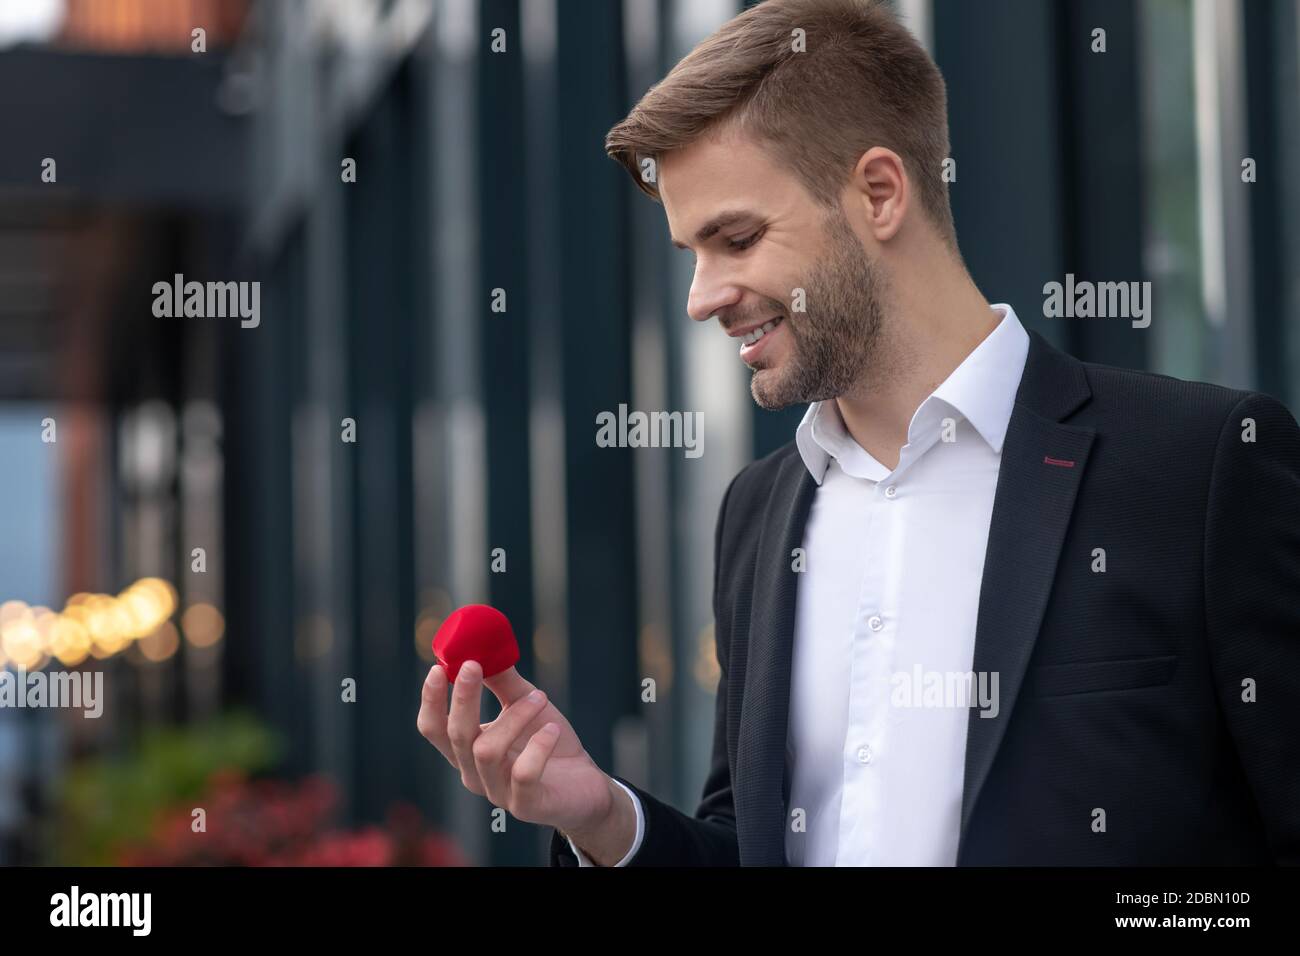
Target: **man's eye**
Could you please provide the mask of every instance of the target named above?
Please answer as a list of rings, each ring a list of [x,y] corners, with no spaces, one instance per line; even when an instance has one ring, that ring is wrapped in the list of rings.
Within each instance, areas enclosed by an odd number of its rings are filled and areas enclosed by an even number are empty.
[[[743,239],[730,242],[729,245],[733,250],[741,250],[747,248],[755,243],[762,235],[764,231],[761,229],[750,236]]]

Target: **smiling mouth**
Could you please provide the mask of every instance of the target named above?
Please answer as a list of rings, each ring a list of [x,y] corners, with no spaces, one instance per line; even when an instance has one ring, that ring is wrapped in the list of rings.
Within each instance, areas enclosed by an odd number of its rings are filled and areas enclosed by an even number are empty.
[[[778,316],[752,331],[740,337],[744,347],[752,345],[760,340],[764,336],[781,324],[783,317]]]
[[[746,364],[752,367],[755,362],[759,361],[769,348],[768,339],[784,324],[784,316],[778,316],[743,336],[739,336],[741,343],[739,350],[739,358]]]

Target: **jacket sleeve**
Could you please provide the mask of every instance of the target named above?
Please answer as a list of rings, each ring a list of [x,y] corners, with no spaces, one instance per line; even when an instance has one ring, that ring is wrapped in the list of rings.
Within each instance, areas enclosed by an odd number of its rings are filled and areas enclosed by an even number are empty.
[[[719,604],[719,562],[727,501],[739,475],[736,475],[724,493],[715,528],[713,602],[716,650],[720,673],[716,696],[711,760],[700,803],[692,818],[616,774],[612,778],[635,792],[644,814],[644,831],[640,847],[627,862],[625,866],[739,866],[739,856],[727,742],[728,658],[731,616]],[[567,840],[558,830],[553,830],[549,854],[551,866],[580,866]]]
[[[1300,695],[1300,428],[1283,404],[1263,394],[1251,393],[1237,403],[1222,426],[1211,477],[1207,510],[1204,562],[1207,631],[1217,692],[1236,751],[1264,823],[1268,842],[1276,863],[1300,865]]]

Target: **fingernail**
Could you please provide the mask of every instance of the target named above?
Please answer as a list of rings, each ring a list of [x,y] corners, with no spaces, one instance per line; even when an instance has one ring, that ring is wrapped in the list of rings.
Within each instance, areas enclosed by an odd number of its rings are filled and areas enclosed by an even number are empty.
[[[527,695],[527,699],[529,702],[536,703],[542,699],[542,694],[539,690],[535,689]]]

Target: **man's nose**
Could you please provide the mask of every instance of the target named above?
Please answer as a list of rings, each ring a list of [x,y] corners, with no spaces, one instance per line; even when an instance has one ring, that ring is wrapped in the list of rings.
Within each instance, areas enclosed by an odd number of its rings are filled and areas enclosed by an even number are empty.
[[[741,288],[715,272],[712,273],[697,263],[688,299],[687,312],[694,321],[705,321],[710,319],[721,309],[738,304],[742,294]]]

